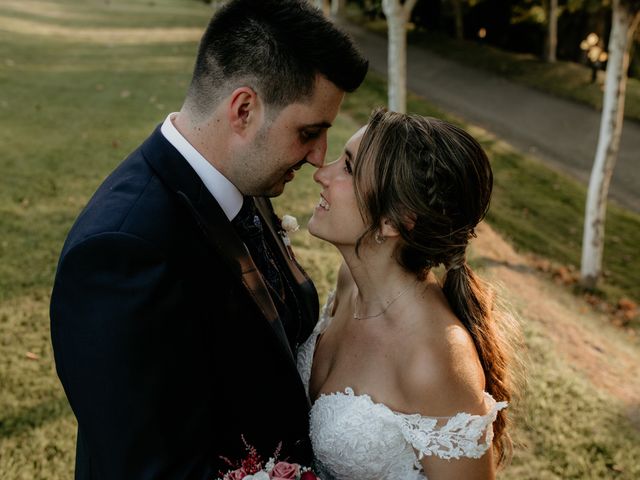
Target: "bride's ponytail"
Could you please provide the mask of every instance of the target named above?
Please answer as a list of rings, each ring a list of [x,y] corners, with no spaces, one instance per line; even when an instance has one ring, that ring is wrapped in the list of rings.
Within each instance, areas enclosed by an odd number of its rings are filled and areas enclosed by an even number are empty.
[[[453,263],[447,270],[443,287],[443,291],[453,311],[469,332],[473,339],[485,376],[485,389],[497,401],[511,401],[512,388],[508,368],[511,356],[510,347],[504,336],[506,332],[498,324],[494,315],[493,300],[493,293],[473,271],[463,258],[461,263]],[[493,425],[494,437],[494,446],[498,465],[509,457],[512,450],[512,443],[507,430],[507,416],[505,410],[500,410]]]

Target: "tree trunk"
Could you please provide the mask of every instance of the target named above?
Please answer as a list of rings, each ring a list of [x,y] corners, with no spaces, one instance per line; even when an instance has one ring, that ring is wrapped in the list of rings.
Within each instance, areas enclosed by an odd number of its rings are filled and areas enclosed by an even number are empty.
[[[550,63],[556,62],[557,42],[557,32],[558,10],[558,0],[545,0],[543,1],[549,5],[545,10],[547,17],[547,33],[545,45],[545,60]]]
[[[455,38],[459,40],[463,40],[464,36],[463,16],[463,12],[462,5],[463,0],[452,0],[452,5],[454,14],[455,24]]]
[[[335,17],[341,15],[343,12],[346,2],[346,0],[331,0],[331,15]]]
[[[581,272],[581,283],[588,288],[595,288],[601,275],[607,198],[609,186],[618,153],[623,122],[625,94],[630,57],[629,53],[634,31],[640,21],[640,13],[631,11],[619,0],[613,0],[612,13],[612,27],[609,43],[609,54],[607,67],[600,129],[596,154],[588,188],[582,249]]]
[[[330,14],[331,5],[330,4],[331,0],[313,0],[313,4],[327,16]]]
[[[406,0],[404,4],[397,0],[382,0],[382,5],[384,13],[387,19],[388,33],[388,106],[390,110],[403,113],[406,113],[406,59],[407,53],[406,28],[411,12],[417,0]]]
[[[215,11],[221,8],[228,0],[212,0],[210,3]]]

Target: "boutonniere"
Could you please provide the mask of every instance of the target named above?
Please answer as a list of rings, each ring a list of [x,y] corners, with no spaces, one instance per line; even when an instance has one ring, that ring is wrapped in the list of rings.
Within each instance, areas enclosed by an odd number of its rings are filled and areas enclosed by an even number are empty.
[[[299,230],[299,225],[296,218],[290,215],[284,215],[280,221],[280,227],[279,233],[285,246],[288,253],[290,259],[293,260],[294,258],[293,252],[291,246],[291,242],[289,237],[289,233],[293,233]]]

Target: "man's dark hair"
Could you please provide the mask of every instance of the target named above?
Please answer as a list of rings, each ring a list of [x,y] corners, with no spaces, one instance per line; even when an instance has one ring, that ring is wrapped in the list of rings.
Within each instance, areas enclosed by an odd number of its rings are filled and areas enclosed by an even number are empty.
[[[357,50],[347,35],[339,30],[306,0],[231,0],[214,15],[201,41],[191,85],[187,97],[187,106],[195,113],[204,116],[212,112],[221,99],[243,83],[257,91],[267,105],[280,108],[311,95],[314,88],[316,75],[321,74],[342,90],[352,92],[362,83],[367,71],[368,63]]]

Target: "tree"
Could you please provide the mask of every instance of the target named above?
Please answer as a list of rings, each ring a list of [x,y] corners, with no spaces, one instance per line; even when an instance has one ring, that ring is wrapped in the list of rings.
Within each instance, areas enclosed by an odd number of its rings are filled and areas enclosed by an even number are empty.
[[[556,55],[558,39],[557,29],[558,19],[558,0],[543,0],[544,9],[546,18],[546,35],[544,56],[546,61],[552,63],[556,62]]]
[[[588,288],[594,288],[601,275],[607,198],[609,186],[618,153],[623,123],[625,94],[630,58],[630,51],[635,31],[640,23],[640,0],[612,0],[612,27],[609,40],[609,49],[600,130],[594,163],[591,174],[586,202],[581,265],[581,283]]]
[[[335,17],[336,16],[340,15],[344,9],[346,2],[346,0],[331,0],[331,15]]]
[[[452,0],[452,6],[454,15],[455,27],[455,38],[459,40],[463,40],[464,36],[463,11],[463,0]]]
[[[390,110],[405,113],[406,109],[406,53],[407,45],[406,30],[409,19],[417,0],[382,0],[383,11],[387,19],[388,33],[388,101]]]
[[[332,0],[314,0],[313,2],[316,7],[317,8],[323,11],[324,14],[328,16],[330,12],[331,7],[330,2]]]

